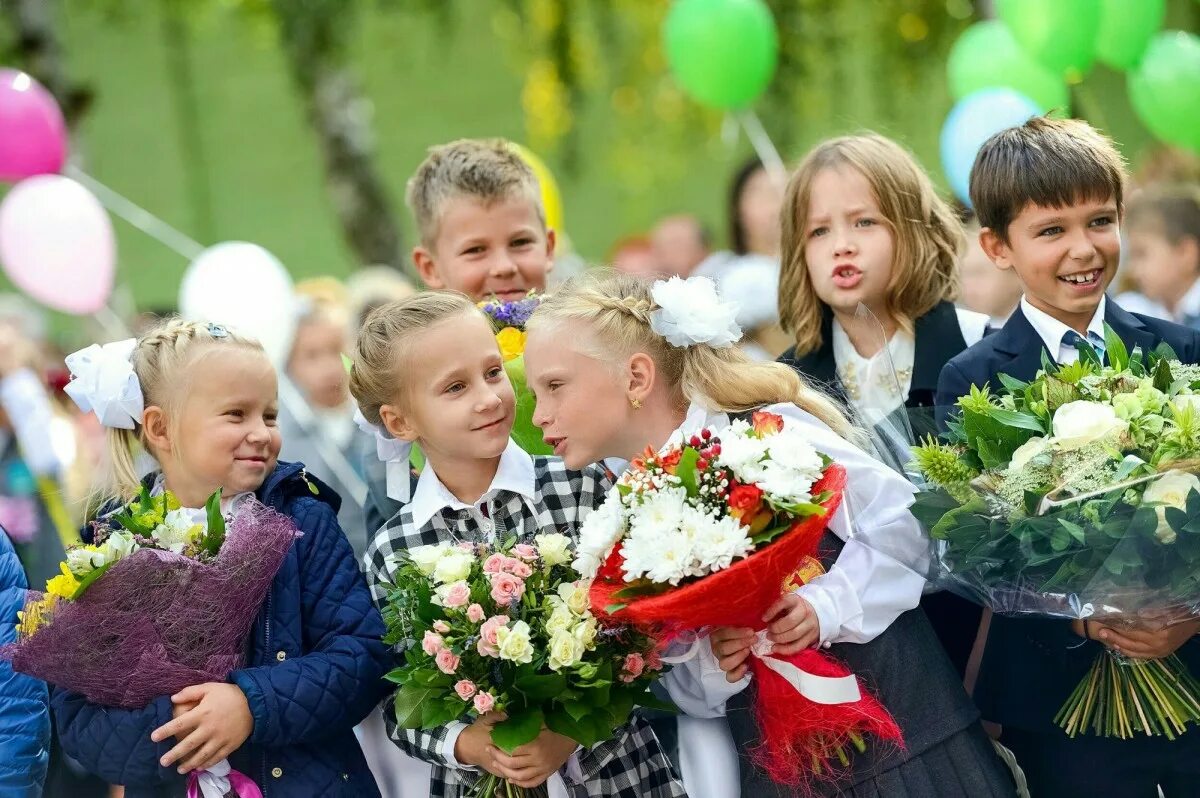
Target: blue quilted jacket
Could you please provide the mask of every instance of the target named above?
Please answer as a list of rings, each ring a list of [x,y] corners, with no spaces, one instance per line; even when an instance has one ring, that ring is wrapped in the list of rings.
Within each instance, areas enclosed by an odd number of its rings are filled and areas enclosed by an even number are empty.
[[[347,541],[335,520],[340,497],[314,478],[306,477],[299,463],[280,463],[256,493],[262,502],[292,517],[302,534],[293,545],[274,580],[248,640],[248,666],[232,673],[229,679],[245,693],[255,722],[251,737],[229,758],[232,766],[256,781],[267,798],[326,796],[380,796],[352,730],[383,698],[388,690],[381,678],[390,665],[390,653],[381,641],[384,628]],[[174,739],[155,744],[149,739],[152,731],[171,719],[171,701],[164,695],[140,710],[123,710],[93,705],[77,694],[54,689],[51,702],[63,748],[86,769],[110,783],[126,785],[126,798],[183,795],[183,780],[174,769],[159,767],[158,760],[174,746]]]
[[[0,798],[39,798],[46,774],[50,741],[50,732],[47,690],[45,683],[28,676],[14,672],[8,662],[0,662]],[[15,642],[16,613],[25,605],[26,581],[22,566],[6,534],[0,529],[0,645]]]

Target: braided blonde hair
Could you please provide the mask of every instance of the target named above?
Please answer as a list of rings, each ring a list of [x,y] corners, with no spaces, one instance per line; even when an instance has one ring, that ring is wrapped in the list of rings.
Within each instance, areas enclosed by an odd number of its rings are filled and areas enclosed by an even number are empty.
[[[711,409],[737,413],[776,403],[794,403],[826,424],[837,433],[855,441],[857,435],[835,401],[806,384],[792,368],[778,363],[753,361],[735,347],[716,348],[703,344],[681,347],[672,346],[651,328],[651,315],[658,308],[652,299],[650,281],[619,273],[600,270],[573,278],[542,301],[525,327],[530,330],[566,323],[589,323],[604,350],[594,354],[606,363],[640,351],[652,357],[680,408],[695,400]]]
[[[423,292],[401,300],[382,305],[369,314],[359,331],[353,352],[350,379],[350,389],[364,417],[373,424],[382,426],[380,406],[396,402],[404,383],[403,359],[412,337],[439,322],[457,315],[469,313],[484,314],[467,296],[457,291],[437,290]]]
[[[258,341],[222,327],[170,317],[162,321],[142,335],[138,340],[131,356],[131,363],[139,381],[146,407],[157,406],[164,410],[175,440],[181,406],[187,393],[188,368],[209,349],[216,346],[238,346],[262,352],[263,348]],[[140,482],[135,463],[136,452],[139,447],[157,458],[147,445],[141,420],[136,420],[134,429],[107,428],[106,439],[110,470],[104,490],[106,495],[119,498],[123,502],[132,499],[140,489]]]

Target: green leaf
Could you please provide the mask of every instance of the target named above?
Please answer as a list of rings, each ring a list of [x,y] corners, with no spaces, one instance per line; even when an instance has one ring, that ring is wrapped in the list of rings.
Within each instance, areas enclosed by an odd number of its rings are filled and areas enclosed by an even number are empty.
[[[443,689],[417,686],[410,683],[403,686],[396,693],[394,703],[397,725],[402,728],[416,729],[422,727],[422,719],[423,705],[428,702],[433,702],[443,693]]]
[[[675,475],[679,478],[689,497],[697,497],[699,493],[696,464],[700,458],[699,451],[689,446],[684,446],[681,456],[676,468]]]
[[[588,715],[592,710],[592,704],[582,700],[572,700],[563,702],[563,709],[570,717],[577,721]]]
[[[209,498],[206,503],[207,526],[201,547],[202,550],[213,556],[217,555],[225,539],[225,522],[220,509],[221,490],[217,489]]]
[[[1002,373],[997,376],[1002,385],[1010,392],[1016,394],[1023,393],[1030,384]]]
[[[555,706],[546,713],[545,718],[546,726],[552,731],[570,738],[586,747],[590,747],[599,741],[594,739],[591,729],[573,718],[564,708]]]
[[[1165,393],[1169,391],[1172,381],[1172,377],[1167,359],[1161,359],[1158,363],[1153,372],[1153,382],[1156,389]]]
[[[1105,322],[1104,328],[1105,351],[1111,367],[1118,371],[1124,371],[1129,362],[1128,350],[1121,339],[1109,325]]]
[[[508,719],[494,726],[491,733],[492,740],[499,748],[511,755],[515,749],[536,739],[544,723],[544,716],[542,710],[538,708],[529,708],[509,716]]]
[[[1010,427],[1032,430],[1041,434],[1045,434],[1046,430],[1044,425],[1038,417],[1027,413],[1004,410],[996,410],[991,413],[991,417]]]
[[[400,685],[406,684],[409,680],[410,673],[409,669],[402,667],[398,667],[385,674],[384,679],[390,682]]]
[[[628,604],[620,603],[618,604],[613,604],[607,605],[604,609],[605,613],[611,615],[616,613],[628,607]]]
[[[554,673],[546,674],[540,674],[530,669],[518,674],[514,682],[514,687],[532,701],[542,701],[554,698],[567,689],[567,679],[561,674]]]
[[[614,592],[613,597],[621,599],[635,598],[661,594],[666,592],[672,588],[669,584],[661,583],[654,583],[647,580],[631,583],[631,584]]]
[[[673,702],[661,699],[649,690],[645,690],[635,697],[635,704],[642,707],[650,709],[677,714],[681,711]]]
[[[770,542],[780,535],[786,532],[792,527],[786,523],[768,528],[757,534],[751,536],[750,539],[756,548]]]
[[[72,601],[78,600],[88,588],[114,564],[114,562],[109,562],[91,571],[79,580],[79,585],[71,597]]]

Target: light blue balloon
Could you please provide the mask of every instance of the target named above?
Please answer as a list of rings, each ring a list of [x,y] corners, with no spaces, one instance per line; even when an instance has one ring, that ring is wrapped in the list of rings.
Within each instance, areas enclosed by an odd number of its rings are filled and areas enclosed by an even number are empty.
[[[969,183],[971,170],[978,152],[986,140],[999,131],[1022,124],[1031,117],[1043,114],[1044,110],[1023,94],[1007,88],[989,88],[972,93],[956,104],[947,116],[940,135],[940,150],[944,173],[952,189],[959,199],[970,206]]]

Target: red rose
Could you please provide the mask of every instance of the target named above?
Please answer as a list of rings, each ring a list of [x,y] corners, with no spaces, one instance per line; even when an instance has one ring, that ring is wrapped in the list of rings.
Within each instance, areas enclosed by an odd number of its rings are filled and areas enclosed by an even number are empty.
[[[763,491],[755,485],[744,485],[740,484],[733,487],[728,496],[728,504],[731,509],[731,514],[739,518],[754,514],[758,509],[762,500]]]
[[[777,433],[781,431],[783,426],[783,419],[780,415],[763,411],[757,411],[752,414],[751,419],[752,428],[760,437],[764,435]]]
[[[665,471],[670,474],[674,474],[682,456],[682,449],[677,448],[673,448],[670,452],[661,459],[660,464]]]

